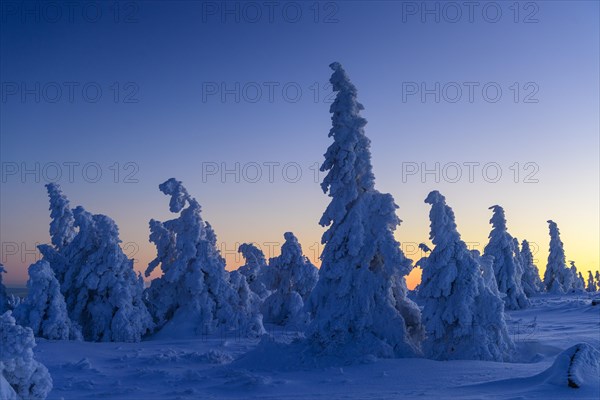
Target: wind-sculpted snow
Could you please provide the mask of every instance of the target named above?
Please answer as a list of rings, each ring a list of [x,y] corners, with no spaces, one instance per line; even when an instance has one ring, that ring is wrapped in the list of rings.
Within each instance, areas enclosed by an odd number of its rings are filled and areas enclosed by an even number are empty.
[[[533,255],[531,251],[529,242],[527,240],[523,240],[521,245],[520,256],[520,261],[523,268],[523,273],[522,280],[523,290],[527,297],[531,297],[543,291],[544,289],[540,276],[539,271],[533,260]]]
[[[27,400],[45,399],[52,388],[52,380],[46,367],[34,358],[33,349],[36,345],[32,329],[17,325],[10,311],[0,316],[0,393],[5,393],[7,399],[13,398]],[[5,387],[6,383],[10,385],[11,389]]]
[[[14,311],[13,315],[19,324],[31,328],[35,336],[55,340],[82,339],[81,329],[69,319],[64,298],[60,290],[60,285],[47,261],[41,260],[29,266],[29,279],[27,283],[28,293],[26,298]]]
[[[489,235],[489,241],[484,250],[484,256],[489,256],[493,257],[493,268],[499,292],[504,295],[505,308],[513,310],[520,309],[528,307],[529,302],[523,290],[522,284],[523,268],[521,264],[519,252],[518,243],[507,231],[505,215],[503,208],[497,205],[490,207],[493,211],[493,215],[490,221],[493,227]]]
[[[52,247],[48,245],[37,246],[47,262],[49,262],[56,277],[61,284],[61,291],[65,299],[69,318],[81,327],[84,339],[90,341],[139,341],[153,326],[151,317],[143,301],[143,282],[141,276],[135,274],[133,267],[133,260],[127,258],[119,246],[120,240],[117,226],[113,220],[102,214],[93,215],[80,206],[72,210],[76,235],[62,247]],[[55,184],[52,188],[51,202],[54,196],[63,199],[59,186]],[[68,214],[66,209],[60,215]]]
[[[76,235],[75,226],[75,220],[71,209],[69,200],[63,194],[59,185],[54,183],[46,184],[46,186],[50,202],[50,218],[51,216],[50,230],[51,242],[56,249],[60,250],[70,243]]]
[[[161,328],[170,323],[168,331],[178,335],[192,334],[199,335],[213,332],[217,329],[238,330],[252,335],[261,334],[264,330],[261,316],[258,312],[258,296],[250,290],[244,276],[236,272],[231,276],[225,269],[225,261],[221,256],[216,245],[217,238],[211,225],[202,219],[200,205],[187,191],[180,181],[172,178],[159,185],[159,189],[170,197],[170,211],[179,214],[177,218],[163,222],[150,220],[150,241],[157,246],[157,257],[150,263],[146,272],[146,277],[156,268],[160,266],[163,275],[153,280],[146,292],[147,303],[157,327]],[[189,329],[184,333],[183,324]]]
[[[544,277],[544,284],[548,292],[555,294],[563,294],[569,292],[573,288],[574,280],[573,275],[566,265],[566,260],[563,245],[563,243],[560,238],[560,233],[557,225],[554,221],[548,220],[550,236],[550,238],[548,261]]]
[[[357,91],[339,62],[329,65],[334,71],[330,79],[336,97],[330,108],[332,125],[329,135],[334,140],[327,150],[321,171],[328,171],[320,187],[332,198],[320,221],[321,226],[328,227],[322,238],[323,248],[319,280],[308,301],[307,308],[313,318],[307,332],[307,337],[315,351],[349,357],[371,354],[386,357],[415,355],[420,353],[420,342],[423,337],[419,309],[407,296],[405,277],[412,269],[411,261],[405,257],[392,233],[401,222],[395,213],[397,207],[391,195],[379,193],[374,187],[374,177],[371,164],[370,141],[363,131],[367,121],[359,115],[363,107],[357,100]]]
[[[424,347],[427,356],[438,360],[459,359],[492,360],[500,361],[509,359],[514,347],[505,323],[503,301],[491,287],[491,282],[484,280],[484,276],[491,281],[489,264],[481,265],[480,256],[468,250],[466,245],[461,239],[456,226],[453,210],[446,204],[444,196],[433,190],[424,201],[431,205],[430,218],[430,238],[435,246],[423,268],[422,281],[419,288],[419,296],[424,303],[423,318],[428,334]]]
[[[561,386],[567,386],[574,389],[578,389],[586,385],[592,386],[597,388],[600,384],[600,351],[591,344],[583,343],[579,343],[560,353],[556,358],[553,364],[543,375],[549,383]]]
[[[286,232],[284,236],[285,242],[282,246],[281,255],[270,259],[265,278],[268,288],[272,292],[265,300],[261,308],[265,322],[281,325],[289,323],[304,324],[308,317],[304,311],[304,303],[313,289],[318,279],[318,269],[302,254],[302,249],[296,237],[290,232]]]

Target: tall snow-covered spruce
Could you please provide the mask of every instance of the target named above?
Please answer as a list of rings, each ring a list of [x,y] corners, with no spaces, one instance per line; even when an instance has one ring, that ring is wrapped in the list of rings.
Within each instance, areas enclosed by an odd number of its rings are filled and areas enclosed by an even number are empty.
[[[332,125],[329,135],[334,140],[327,150],[321,171],[328,171],[320,187],[332,198],[320,221],[321,226],[328,227],[322,238],[323,249],[319,280],[310,297],[307,308],[314,318],[307,330],[307,337],[313,348],[320,353],[347,356],[373,355],[382,357],[409,356],[420,353],[420,343],[424,334],[417,305],[408,299],[405,278],[412,268],[411,261],[405,257],[393,235],[394,231],[401,221],[395,213],[397,207],[391,195],[378,192],[375,188],[370,156],[370,140],[365,136],[364,127],[367,121],[359,115],[363,107],[357,100],[357,91],[338,62],[330,64],[333,73],[330,79],[336,97],[330,108]]]
[[[493,227],[489,235],[489,241],[484,250],[484,256],[489,256],[493,257],[493,267],[499,292],[504,294],[505,308],[515,310],[525,308],[529,306],[529,302],[523,290],[522,281],[523,270],[520,261],[518,245],[507,231],[504,209],[501,206],[495,205],[489,208],[493,211],[493,215],[490,221]]]
[[[200,204],[187,191],[180,181],[172,178],[159,185],[159,189],[166,195],[170,196],[170,212],[180,213],[177,218],[163,222],[150,220],[150,241],[157,246],[157,256],[149,265],[146,271],[148,277],[156,267],[160,266],[163,274],[160,278],[154,279],[146,292],[148,305],[158,327],[173,334],[192,335],[200,335],[214,332],[218,329],[225,330],[238,330],[252,335],[263,333],[262,319],[244,276],[236,271],[232,278],[225,268],[225,261],[221,256],[216,244],[217,240],[216,235],[210,224],[202,220]]]
[[[428,334],[424,347],[427,356],[438,360],[459,359],[491,360],[500,361],[509,359],[514,346],[509,336],[504,318],[504,304],[498,293],[488,286],[483,276],[485,270],[480,262],[481,257],[468,249],[457,230],[453,210],[446,204],[444,196],[437,191],[432,191],[424,201],[432,206],[430,213],[430,238],[435,246],[428,258],[423,271],[419,294],[424,303],[423,318]]]
[[[133,261],[126,256],[121,249],[118,228],[113,220],[102,214],[93,215],[80,206],[71,211],[68,202],[56,184],[47,185],[53,218],[50,226],[50,232],[54,246],[44,245],[37,246],[50,265],[61,286],[70,319],[81,326],[83,336],[86,341],[111,341],[136,342],[152,328],[152,321],[142,297],[143,289],[143,280],[133,269]],[[73,226],[70,226],[71,214]]]
[[[36,336],[54,340],[63,340],[74,339],[78,340],[82,338],[80,328],[69,319],[64,298],[60,290],[60,286],[48,262],[43,259],[29,266],[29,279],[27,283],[28,294],[24,301],[15,309],[13,314],[19,325],[30,327]]]
[[[286,232],[284,236],[285,242],[282,246],[281,255],[270,259],[265,278],[268,289],[273,291],[265,300],[261,308],[265,321],[279,325],[294,323],[300,326],[305,323],[307,316],[303,313],[304,303],[312,291],[318,279],[318,270],[303,254],[300,244],[292,232]]]
[[[524,291],[527,296],[531,297],[539,293],[543,290],[543,285],[540,278],[539,271],[533,260],[533,255],[531,251],[530,245],[527,240],[523,240],[521,246],[520,255],[520,259],[523,270],[522,282]]]
[[[569,292],[573,286],[573,279],[571,271],[567,267],[563,244],[560,238],[560,233],[557,225],[553,220],[548,220],[550,237],[548,261],[544,277],[544,284],[548,292],[556,294],[563,294]]]

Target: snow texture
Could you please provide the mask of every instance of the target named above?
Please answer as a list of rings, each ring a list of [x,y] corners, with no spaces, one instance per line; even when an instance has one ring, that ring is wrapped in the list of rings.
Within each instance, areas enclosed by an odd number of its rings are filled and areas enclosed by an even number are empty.
[[[81,329],[69,319],[64,298],[60,290],[60,285],[47,261],[41,260],[29,266],[29,279],[27,283],[28,294],[22,303],[14,310],[13,314],[18,324],[31,328],[35,336],[55,340],[82,340]]]
[[[147,301],[157,327],[161,328],[170,322],[169,331],[182,333],[182,329],[177,328],[177,324],[187,324],[193,335],[202,335],[219,330],[237,330],[251,335],[262,334],[264,330],[261,317],[258,313],[254,298],[250,293],[245,277],[240,273],[233,274],[233,280],[225,269],[225,261],[221,256],[216,245],[217,238],[210,224],[202,219],[200,205],[187,191],[180,181],[172,178],[159,185],[159,189],[166,195],[170,196],[170,212],[180,213],[177,218],[163,222],[150,220],[150,241],[157,246],[157,256],[149,265],[146,271],[146,277],[159,265],[163,273],[161,277],[154,279],[146,292]]]
[[[30,400],[45,399],[52,388],[52,380],[46,367],[34,358],[33,349],[36,345],[33,333],[31,329],[16,324],[11,312],[7,310],[0,318],[0,395],[9,399],[13,398]],[[13,390],[6,387],[7,382]]]
[[[542,292],[544,288],[540,276],[539,271],[536,265],[534,265],[533,258],[529,242],[527,240],[523,240],[521,245],[520,256],[520,261],[523,268],[522,284],[523,290],[528,297],[531,297]]]
[[[514,346],[508,332],[504,317],[504,305],[502,300],[484,279],[485,270],[480,263],[478,255],[468,250],[457,229],[453,210],[446,204],[444,196],[437,191],[432,191],[425,200],[431,206],[430,215],[430,238],[435,246],[428,259],[423,272],[419,295],[423,302],[423,319],[427,329],[428,337],[424,345],[427,356],[437,360],[460,359],[487,360],[501,361],[510,359]]]
[[[133,267],[133,260],[127,258],[121,249],[118,228],[114,221],[105,215],[93,215],[80,206],[72,211],[77,234],[69,241],[63,240],[55,240],[63,247],[52,247],[48,245],[37,246],[50,265],[60,283],[67,307],[69,318],[81,327],[84,339],[88,341],[111,341],[136,342],[152,328],[152,319],[143,301],[143,281],[141,276],[135,274]],[[57,214],[59,219],[68,214],[66,202],[57,184],[48,188],[51,199],[61,199],[63,211]],[[59,232],[68,231],[60,228]],[[70,237],[66,234],[60,238]]]
[[[395,213],[397,207],[391,195],[378,192],[374,187],[374,177],[371,164],[370,141],[363,131],[367,121],[359,115],[363,107],[357,100],[357,91],[340,64],[336,62],[329,65],[333,71],[330,81],[336,97],[330,108],[332,127],[328,135],[334,139],[325,154],[325,160],[320,170],[327,173],[321,185],[324,192],[329,194],[331,200],[320,221],[321,226],[328,227],[322,238],[323,248],[319,280],[308,301],[307,308],[314,318],[307,331],[307,337],[315,352],[350,357],[372,355],[383,357],[410,356],[420,353],[420,343],[424,335],[418,307],[407,296],[405,277],[412,269],[411,261],[405,257],[392,233],[401,222]]]
[[[270,259],[265,281],[272,292],[265,300],[261,308],[265,322],[281,325],[292,323],[301,325],[307,322],[308,317],[304,311],[304,303],[312,291],[318,279],[318,269],[303,255],[301,245],[291,231],[284,234],[285,241],[281,249],[281,255]]]
[[[522,309],[528,307],[529,302],[523,290],[522,283],[523,271],[520,260],[518,244],[508,232],[507,229],[504,210],[501,206],[495,205],[489,208],[493,211],[493,215],[490,221],[493,227],[489,235],[489,241],[484,250],[484,256],[489,256],[493,257],[493,267],[499,292],[504,295],[505,308],[512,310]]]
[[[544,277],[544,284],[547,292],[555,294],[563,294],[569,292],[573,287],[574,280],[571,272],[567,267],[563,244],[560,238],[560,233],[557,224],[551,220],[548,221],[549,226],[550,240],[548,260]]]

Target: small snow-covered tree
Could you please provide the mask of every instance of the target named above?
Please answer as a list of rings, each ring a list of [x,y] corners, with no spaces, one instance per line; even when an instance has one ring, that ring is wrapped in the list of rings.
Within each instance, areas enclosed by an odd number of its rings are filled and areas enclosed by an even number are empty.
[[[44,400],[52,388],[52,380],[46,367],[34,358],[33,349],[36,345],[32,329],[17,325],[9,310],[0,316],[0,375],[11,387],[18,399],[37,400]],[[13,394],[9,391],[8,395]]]
[[[307,331],[307,337],[316,352],[341,355],[349,357],[371,354],[384,357],[403,356],[419,353],[423,332],[419,310],[415,303],[408,299],[405,277],[412,269],[411,261],[405,257],[393,235],[394,230],[401,222],[395,213],[397,207],[391,195],[381,193],[375,189],[371,162],[370,141],[363,131],[367,121],[359,115],[363,107],[357,100],[357,91],[339,62],[329,65],[334,71],[330,79],[336,98],[330,107],[332,126],[329,136],[334,138],[325,155],[325,160],[320,169],[327,173],[320,187],[332,198],[320,221],[321,226],[328,227],[322,238],[324,246],[318,282],[309,299],[307,307],[313,319]]]
[[[563,244],[560,238],[560,233],[557,225],[554,221],[550,220],[548,222],[549,226],[550,240],[548,261],[544,277],[544,286],[549,293],[560,294],[566,293],[572,289],[573,285],[573,277],[571,272],[567,267]]]
[[[506,224],[505,213],[501,206],[495,205],[489,208],[493,211],[493,215],[490,221],[493,227],[489,235],[489,241],[484,250],[484,256],[493,256],[493,267],[499,291],[504,294],[505,308],[515,310],[525,308],[529,306],[529,302],[523,290],[522,283],[522,277],[523,273],[521,264],[520,264],[518,244],[515,249],[515,242],[512,236],[508,233]]]
[[[598,271],[596,271],[595,275],[595,279],[597,287],[597,291],[600,291],[600,272]]]
[[[582,275],[578,271],[574,261],[570,260],[572,261],[569,261],[570,265],[570,270],[572,277],[572,291],[577,293],[581,293],[585,291],[585,280],[584,280]]]
[[[60,286],[48,262],[42,259],[29,267],[29,279],[27,283],[28,293],[26,298],[15,310],[13,314],[19,325],[30,327],[33,331],[34,335],[48,339],[61,340],[73,339],[78,340],[82,339],[80,328],[69,319],[64,298],[60,290]]]
[[[250,243],[244,243],[238,247],[238,252],[242,254],[245,260],[245,264],[241,266],[238,270],[246,279],[250,288],[262,299],[266,298],[269,294],[264,282],[264,275],[267,268],[267,263],[262,250]]]
[[[172,320],[174,324],[192,322],[195,334],[213,333],[217,328],[229,330],[239,329],[252,334],[259,334],[264,331],[261,318],[255,310],[254,297],[250,295],[245,277],[240,273],[233,274],[233,279],[225,269],[225,262],[216,246],[217,237],[210,224],[202,220],[200,204],[187,191],[180,181],[172,178],[159,185],[159,189],[166,195],[170,196],[170,212],[181,213],[177,218],[163,222],[150,220],[150,240],[157,246],[157,256],[149,265],[146,271],[148,277],[156,267],[160,266],[163,273],[161,277],[154,279],[146,292],[147,302],[158,328],[162,327]]]
[[[435,247],[428,258],[422,277],[419,293],[424,305],[422,316],[428,333],[424,346],[428,356],[438,360],[457,359],[494,360],[500,361],[509,359],[514,346],[508,332],[504,317],[504,302],[484,279],[484,273],[492,280],[490,258],[486,257],[488,266],[479,264],[481,257],[469,250],[457,230],[453,210],[446,204],[444,196],[437,191],[432,191],[424,201],[432,206],[430,213],[430,237]]]
[[[47,262],[48,261],[61,285],[70,319],[81,326],[84,339],[90,341],[114,341],[133,342],[137,341],[152,328],[152,319],[143,301],[143,282],[141,276],[135,274],[133,267],[133,260],[127,258],[121,249],[118,228],[114,221],[105,215],[94,215],[79,206],[72,211],[77,234],[69,241],[56,241],[64,244],[63,247],[45,245],[37,246]],[[63,202],[64,209],[58,217],[66,215],[68,206]],[[60,188],[56,185],[48,189],[55,193],[59,192]]]
[[[525,294],[529,297],[531,297],[539,293],[543,290],[543,286],[537,266],[533,263],[533,255],[531,251],[530,245],[527,240],[523,240],[521,246],[520,255],[520,259],[523,270],[522,283]]]
[[[0,315],[9,310],[10,308],[10,302],[9,297],[7,294],[6,288],[3,283],[3,273],[6,273],[6,269],[4,267],[2,263],[0,263]]]
[[[595,292],[597,289],[593,274],[592,275],[592,271],[588,271],[588,275],[587,286],[586,288],[587,292]]]
[[[261,308],[265,322],[283,325],[290,323],[303,324],[306,320],[307,316],[303,313],[304,303],[313,289],[318,279],[318,269],[303,255],[301,245],[291,231],[284,234],[285,241],[281,249],[281,255],[270,259],[266,280],[272,293],[266,298]]]

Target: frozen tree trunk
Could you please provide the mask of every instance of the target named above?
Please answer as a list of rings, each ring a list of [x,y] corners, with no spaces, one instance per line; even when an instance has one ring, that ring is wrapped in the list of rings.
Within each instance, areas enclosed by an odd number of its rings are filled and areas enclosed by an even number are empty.
[[[485,264],[480,264],[482,257],[468,249],[457,230],[453,211],[445,202],[445,198],[438,191],[432,191],[424,201],[432,206],[430,213],[431,228],[430,237],[435,247],[426,261],[418,296],[423,300],[424,307],[422,314],[427,330],[428,337],[424,345],[427,356],[437,360],[460,359],[487,360],[501,361],[510,359],[514,346],[509,336],[504,318],[504,304],[497,291],[493,286],[490,259],[483,256]],[[491,281],[486,282],[484,276]]]
[[[363,107],[357,100],[357,91],[339,62],[329,65],[334,71],[330,79],[336,97],[330,108],[332,125],[329,135],[334,140],[327,150],[321,170],[327,173],[321,185],[324,192],[328,193],[331,200],[320,221],[321,226],[328,227],[321,240],[324,245],[318,281],[306,305],[313,318],[307,332],[307,338],[316,352],[348,357],[358,357],[370,354],[383,357],[410,356],[420,353],[420,345],[423,335],[419,309],[407,296],[405,277],[412,268],[411,261],[404,256],[393,234],[400,221],[395,213],[397,207],[391,195],[378,192],[375,188],[371,163],[370,142],[363,131],[367,121],[359,115]]]

